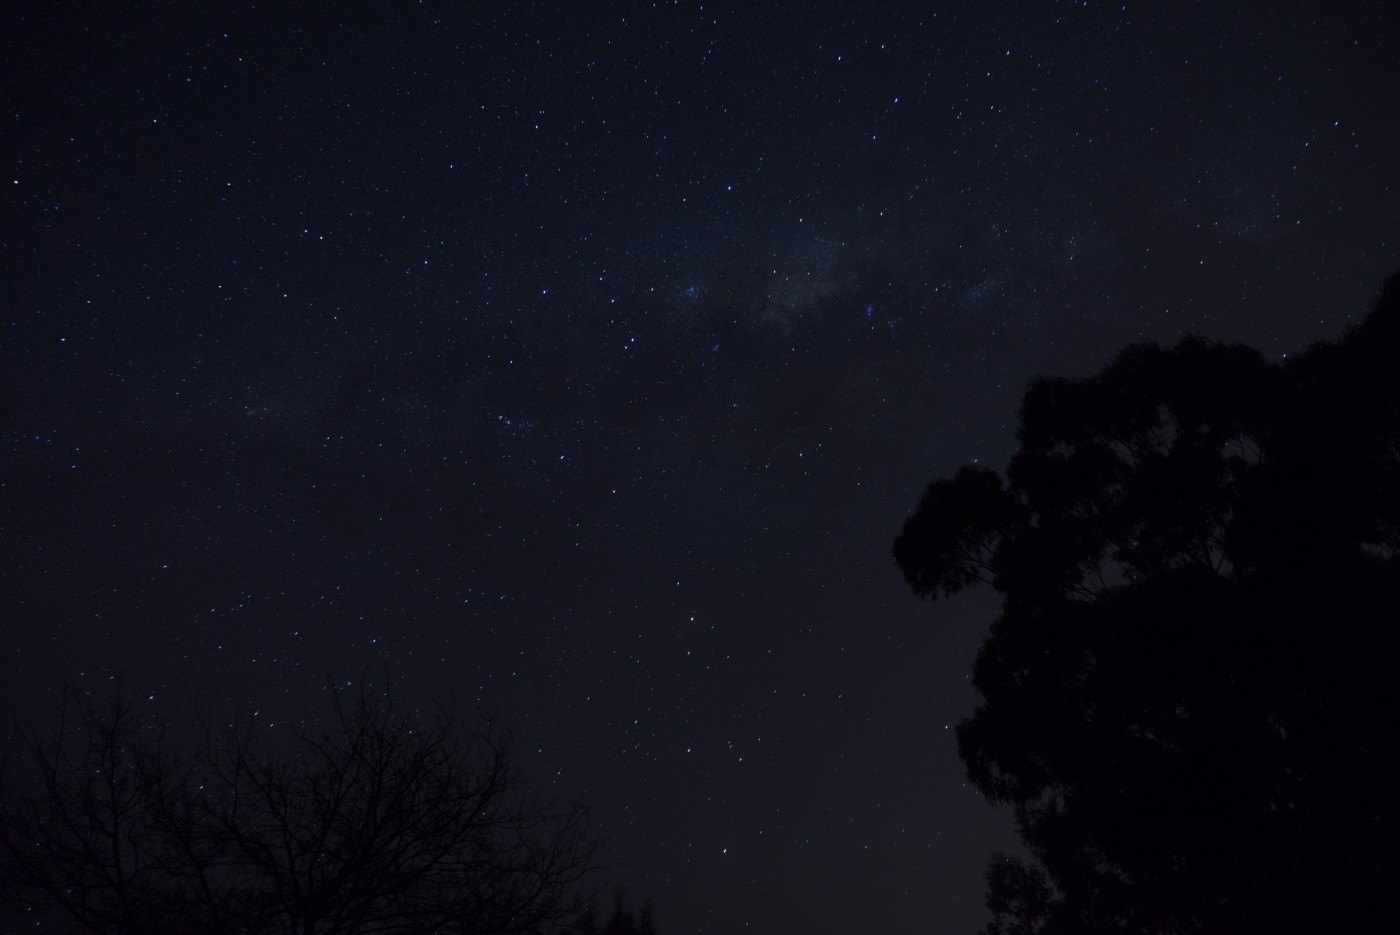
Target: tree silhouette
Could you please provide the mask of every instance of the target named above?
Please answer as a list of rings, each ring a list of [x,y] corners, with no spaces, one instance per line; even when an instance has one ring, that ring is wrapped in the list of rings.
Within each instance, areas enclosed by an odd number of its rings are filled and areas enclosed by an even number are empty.
[[[594,866],[595,844],[587,833],[587,813],[577,805],[560,807],[531,795],[510,760],[508,738],[491,727],[472,732],[447,713],[430,718],[397,709],[388,696],[365,687],[335,693],[321,730],[297,729],[288,737],[265,737],[247,720],[205,729],[203,741],[181,750],[129,699],[119,694],[104,707],[69,692],[53,736],[19,730],[17,750],[6,757],[4,808],[0,816],[0,887],[15,912],[50,929],[99,933],[296,933],[300,935],[431,932],[461,935],[519,935],[563,931],[575,922],[584,902],[575,887]]]
[[[613,905],[607,923],[600,928],[598,912],[596,906],[589,906],[574,929],[575,935],[655,935],[654,910],[651,900],[644,900],[637,915],[629,909],[625,888],[619,887],[613,890]]]
[[[932,599],[987,582],[1003,601],[972,675],[981,704],[958,728],[959,751],[976,786],[993,801],[1011,804],[1032,862],[997,856],[988,870],[989,933],[1329,931],[1361,926],[1392,915],[1390,889],[1400,870],[1400,761],[1394,739],[1400,724],[1400,692],[1393,672],[1400,648],[1400,278],[1389,278],[1366,319],[1342,338],[1276,364],[1251,349],[1189,338],[1170,348],[1132,344],[1093,379],[1036,379],[1024,394],[1016,454],[1004,474],[969,467],[930,485],[894,544],[894,555],[915,593]]]
[[[601,935],[655,935],[653,916],[653,906],[650,900],[643,900],[639,913],[634,914],[629,907],[626,891],[619,886],[613,890],[613,906],[607,922],[601,929]]]

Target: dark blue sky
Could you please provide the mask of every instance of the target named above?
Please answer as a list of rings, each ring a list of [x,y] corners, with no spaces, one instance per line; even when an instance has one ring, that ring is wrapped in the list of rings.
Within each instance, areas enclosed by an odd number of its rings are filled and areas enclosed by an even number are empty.
[[[1090,374],[1128,341],[1198,332],[1281,355],[1341,332],[1400,261],[1400,75],[1392,62],[1400,27],[1391,3],[1017,3],[999,4],[620,4],[300,4],[223,8],[146,3],[120,13],[64,2],[11,5],[0,15],[5,107],[0,303],[4,452],[0,507],[4,701],[26,716],[48,709],[63,682],[100,686],[116,671],[174,718],[191,702],[256,708],[271,722],[301,717],[326,682],[388,666],[401,694],[493,709],[516,730],[521,764],[541,786],[593,802],[621,883],[654,900],[663,933],[969,933],[980,920],[982,863],[1011,840],[1008,820],[966,787],[949,726],[970,712],[969,663],[994,608],[985,598],[921,606],[902,583],[888,547],[926,481],[974,460],[999,466],[1013,450],[1016,403],[1031,374]]]

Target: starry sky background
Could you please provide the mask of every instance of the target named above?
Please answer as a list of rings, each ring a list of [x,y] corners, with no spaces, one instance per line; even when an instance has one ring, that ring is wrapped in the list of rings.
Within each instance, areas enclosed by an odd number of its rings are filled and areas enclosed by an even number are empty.
[[[0,19],[3,84],[0,347],[4,442],[0,498],[0,701],[27,717],[50,708],[62,683],[100,688],[116,672],[167,712],[241,706],[272,722],[303,716],[327,682],[387,668],[404,696],[493,710],[516,731],[518,761],[541,787],[592,802],[620,883],[654,900],[664,935],[742,932],[968,933],[983,919],[981,869],[991,849],[1012,844],[1010,821],[967,788],[949,725],[970,712],[969,664],[995,606],[986,594],[930,607],[908,594],[888,549],[926,481],[974,461],[1001,466],[1012,451],[1016,404],[1031,374],[1091,374],[1128,341],[1198,332],[1282,355],[1341,332],[1400,261],[1400,14],[1391,3],[1058,2],[833,4],[377,3],[99,5],[53,1],[6,5]]]

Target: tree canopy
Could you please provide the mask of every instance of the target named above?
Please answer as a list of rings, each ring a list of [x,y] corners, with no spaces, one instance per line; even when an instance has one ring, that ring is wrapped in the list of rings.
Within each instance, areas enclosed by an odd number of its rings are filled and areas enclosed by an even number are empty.
[[[930,485],[894,543],[894,555],[913,591],[933,599],[988,583],[1003,602],[973,666],[979,705],[958,728],[959,752],[973,781],[993,802],[1012,804],[1031,862],[997,856],[988,870],[990,933],[1331,931],[1392,916],[1390,888],[1400,875],[1400,691],[1393,669],[1400,656],[1400,280],[1388,279],[1365,320],[1341,337],[1275,363],[1253,349],[1188,338],[1172,347],[1131,344],[1094,378],[1033,380],[1021,404],[1017,452],[1003,474],[971,467]]]

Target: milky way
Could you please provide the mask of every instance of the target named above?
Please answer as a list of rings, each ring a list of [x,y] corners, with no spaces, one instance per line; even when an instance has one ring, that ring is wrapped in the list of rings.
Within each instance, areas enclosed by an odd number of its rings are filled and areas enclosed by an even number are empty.
[[[1391,4],[1148,7],[1024,1],[1010,4],[780,6],[551,4],[486,10],[449,5],[142,8],[119,16],[51,3],[9,12],[1,40],[9,89],[5,140],[3,322],[5,699],[24,716],[39,716],[64,681],[95,687],[117,672],[174,718],[192,701],[298,719],[326,681],[388,670],[406,694],[492,710],[516,731],[522,768],[547,790],[592,802],[619,866],[606,877],[654,899],[662,932],[813,931],[971,932],[982,918],[980,870],[992,848],[1013,846],[1007,819],[968,790],[949,727],[973,707],[966,674],[991,608],[975,599],[931,609],[910,597],[889,557],[889,544],[926,481],[974,460],[1000,464],[1013,449],[1016,403],[1032,373],[1089,374],[1128,341],[1200,332],[1281,355],[1341,331],[1400,260],[1400,92]]]

